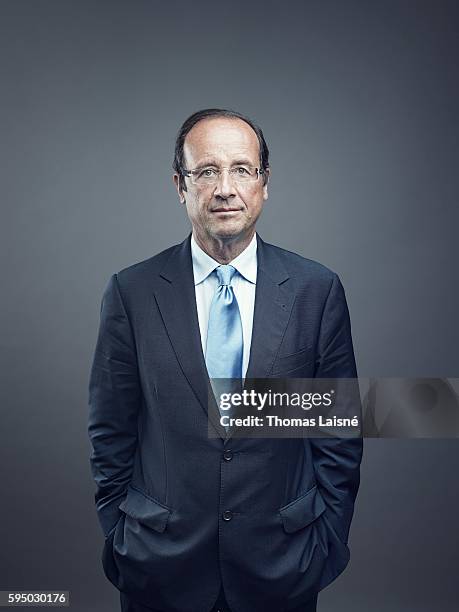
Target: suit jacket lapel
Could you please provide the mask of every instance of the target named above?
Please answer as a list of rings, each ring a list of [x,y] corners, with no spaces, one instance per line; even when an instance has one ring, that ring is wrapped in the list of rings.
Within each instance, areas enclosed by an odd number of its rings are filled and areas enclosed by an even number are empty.
[[[176,247],[162,270],[154,291],[156,301],[169,337],[178,360],[184,374],[211,423],[219,436],[224,439],[227,431],[219,424],[219,411],[212,393],[202,348],[197,311],[191,253],[191,233],[185,241]]]
[[[268,377],[289,320],[295,297],[295,289],[294,284],[278,255],[275,247],[264,242],[257,234],[257,277],[251,345],[249,362],[246,376],[246,380],[250,385],[250,379],[263,378]],[[232,427],[226,439],[225,444],[232,436],[236,429]]]
[[[294,287],[287,271],[278,257],[275,248],[267,244],[257,235],[257,280],[250,356],[246,378],[264,378],[268,376],[288,322],[295,297]]]

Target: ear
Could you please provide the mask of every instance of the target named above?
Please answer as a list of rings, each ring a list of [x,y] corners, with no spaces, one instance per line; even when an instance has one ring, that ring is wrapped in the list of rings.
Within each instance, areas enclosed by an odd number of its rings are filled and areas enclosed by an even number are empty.
[[[177,190],[179,198],[181,204],[185,204],[185,197],[183,191],[180,186],[180,178],[178,173],[174,173],[173,176],[173,181]]]
[[[268,183],[270,178],[271,172],[270,168],[266,168],[264,174],[265,177],[266,175],[266,181],[264,185],[263,186],[263,199],[266,201],[268,198]]]

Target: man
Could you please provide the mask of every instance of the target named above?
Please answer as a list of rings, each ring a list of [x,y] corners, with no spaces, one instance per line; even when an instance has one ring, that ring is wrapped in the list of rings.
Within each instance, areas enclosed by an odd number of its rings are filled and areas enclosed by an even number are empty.
[[[209,378],[356,377],[348,311],[343,289],[336,274],[317,263],[263,242],[254,229],[268,195],[269,166],[268,149],[261,130],[251,120],[235,112],[210,108],[192,115],[184,123],[177,137],[173,177],[181,203],[185,205],[192,227],[192,236],[157,255],[112,275],[102,301],[100,329],[90,379],[89,435],[92,445],[91,465],[97,486],[96,505],[105,537],[103,564],[107,576],[121,592],[122,610],[132,612],[153,610],[165,612],[279,612],[287,610],[310,612],[316,609],[317,593],[341,573],[349,561],[348,534],[358,487],[362,446],[361,439],[235,439],[210,417],[208,398]],[[219,436],[209,437],[208,426],[214,426]]]

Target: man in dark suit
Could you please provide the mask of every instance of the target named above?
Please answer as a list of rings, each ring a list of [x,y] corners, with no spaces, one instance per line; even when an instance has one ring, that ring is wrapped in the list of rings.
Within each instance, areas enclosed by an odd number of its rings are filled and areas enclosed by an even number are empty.
[[[96,504],[105,539],[103,563],[106,576],[119,589],[124,612],[211,612],[280,612],[288,610],[315,611],[317,594],[343,571],[349,560],[348,536],[358,486],[362,439],[328,438],[232,438],[218,420],[208,420],[209,377],[256,378],[356,378],[349,317],[343,288],[337,275],[320,264],[264,242],[254,231],[268,193],[269,166],[267,145],[259,127],[241,114],[212,108],[188,117],[177,136],[173,179],[191,222],[193,233],[181,243],[111,276],[102,301],[100,327],[90,379],[89,434],[92,446],[91,465],[97,487]],[[209,436],[208,427],[213,427],[219,436]]]

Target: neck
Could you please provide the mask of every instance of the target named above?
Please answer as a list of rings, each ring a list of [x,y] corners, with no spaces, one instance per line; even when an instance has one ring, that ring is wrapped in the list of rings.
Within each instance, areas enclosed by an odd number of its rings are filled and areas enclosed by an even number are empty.
[[[207,237],[204,239],[201,237],[193,230],[193,235],[196,242],[204,252],[221,264],[227,264],[236,258],[250,243],[255,233],[254,229],[247,235],[221,239],[216,237]]]

